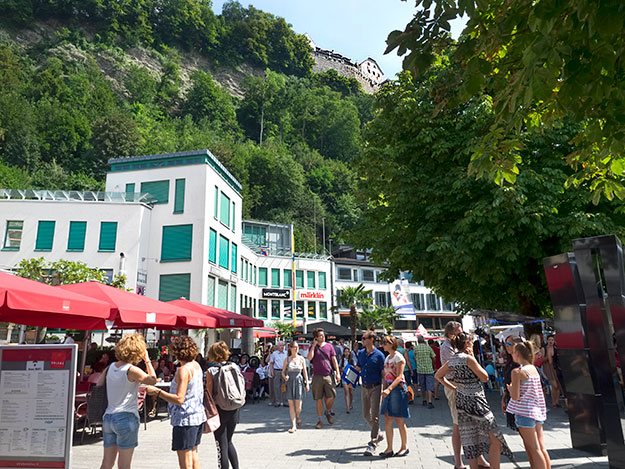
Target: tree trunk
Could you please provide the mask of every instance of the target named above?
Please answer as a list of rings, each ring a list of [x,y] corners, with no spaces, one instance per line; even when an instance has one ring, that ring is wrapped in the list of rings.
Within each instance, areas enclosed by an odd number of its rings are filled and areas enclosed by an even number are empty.
[[[353,304],[350,307],[350,320],[351,336],[352,350],[354,350],[356,345],[356,329],[357,313],[356,306],[357,305]]]
[[[260,129],[259,146],[262,146],[263,139],[264,123],[264,101],[263,104],[261,108],[261,116]]]
[[[206,357],[208,352],[209,344],[209,331],[207,330],[205,330],[203,334],[204,348],[203,356]]]
[[[44,343],[47,332],[47,327],[37,327],[36,330],[36,336],[35,343],[38,344]]]

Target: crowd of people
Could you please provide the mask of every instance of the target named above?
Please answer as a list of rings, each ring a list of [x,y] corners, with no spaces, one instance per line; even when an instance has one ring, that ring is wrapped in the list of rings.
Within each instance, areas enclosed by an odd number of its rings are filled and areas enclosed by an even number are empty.
[[[316,410],[316,430],[335,423],[334,403],[339,385],[343,388],[346,412],[350,413],[354,404],[354,386],[360,386],[363,416],[371,430],[364,455],[373,456],[382,442],[386,442],[385,449],[377,454],[380,458],[403,457],[409,454],[406,421],[410,416],[410,407],[419,391],[423,407],[431,409],[438,398],[439,385],[443,385],[452,418],[452,442],[455,469],[464,469],[463,454],[471,469],[500,467],[501,454],[513,458],[485,395],[485,383],[489,383],[489,374],[476,357],[473,336],[462,331],[460,323],[451,320],[445,328],[445,339],[441,345],[418,336],[416,343],[403,341],[391,335],[380,337],[373,331],[366,331],[354,352],[342,342],[328,343],[323,329],[314,329],[312,342],[306,351],[300,351],[298,342],[278,342],[251,365],[247,354],[240,358],[238,365],[229,363],[229,349],[223,341],[210,346],[206,362],[199,353],[195,341],[187,336],[175,337],[169,347],[169,354],[156,361],[150,360],[143,337],[138,334],[125,335],[112,351],[103,353],[92,367],[100,374],[96,385],[107,385],[108,406],[103,419],[104,452],[101,469],[112,468],[117,460],[119,468],[129,468],[138,439],[139,420],[137,395],[141,386],[156,404],[159,398],[167,402],[172,430],[172,450],[177,452],[180,468],[199,469],[198,448],[210,418],[206,406],[207,394],[215,398],[219,425],[212,430],[218,452],[218,467],[238,469],[239,465],[233,437],[239,417],[239,408],[244,404],[246,388],[242,373],[253,373],[253,386],[246,386],[250,397],[254,399],[269,395],[269,405],[276,407],[288,406],[290,422],[288,433],[295,433],[302,425],[302,402],[311,390]],[[501,410],[506,416],[506,424],[521,435],[532,469],[547,469],[552,466],[544,444],[543,427],[547,415],[543,388],[545,375],[552,387],[552,406],[558,406],[562,379],[558,376],[557,349],[553,337],[549,337],[544,348],[537,348],[535,343],[515,336],[505,338],[506,359]],[[228,386],[242,387],[243,400],[235,406]],[[400,444],[395,451],[394,443],[394,426],[399,430]],[[156,383],[171,379],[170,387],[165,389]],[[384,416],[384,433],[380,429],[380,416]]]

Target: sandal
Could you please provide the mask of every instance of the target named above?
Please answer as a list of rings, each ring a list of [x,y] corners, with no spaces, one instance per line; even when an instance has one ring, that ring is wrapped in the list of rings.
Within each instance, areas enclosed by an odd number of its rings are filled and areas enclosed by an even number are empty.
[[[296,430],[295,428],[291,428],[287,431],[290,433],[294,433]]]
[[[302,419],[298,417],[296,421],[297,426],[300,427],[302,426]]]

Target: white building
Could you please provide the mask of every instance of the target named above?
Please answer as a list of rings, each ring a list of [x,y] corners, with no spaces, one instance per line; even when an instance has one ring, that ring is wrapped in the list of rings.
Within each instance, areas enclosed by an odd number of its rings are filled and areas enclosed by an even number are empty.
[[[367,79],[378,85],[381,84],[384,79],[384,75],[380,67],[374,59],[369,57],[358,65],[358,67],[362,75]]]

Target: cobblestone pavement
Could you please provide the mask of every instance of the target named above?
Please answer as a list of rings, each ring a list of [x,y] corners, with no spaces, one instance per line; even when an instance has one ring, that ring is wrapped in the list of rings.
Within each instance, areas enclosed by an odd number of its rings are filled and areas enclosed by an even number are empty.
[[[356,390],[354,409],[346,415],[343,390],[339,388],[335,407],[335,424],[329,426],[325,420],[323,430],[315,429],[316,415],[310,393],[305,397],[303,415],[303,427],[294,434],[287,433],[289,426],[288,408],[275,408],[267,406],[267,401],[247,405],[242,409],[240,421],[233,439],[239,455],[240,467],[244,469],[283,468],[295,469],[316,467],[335,468],[354,466],[361,468],[380,468],[409,466],[414,469],[453,468],[450,434],[451,417],[442,391],[440,400],[435,402],[435,409],[428,409],[419,404],[411,406],[411,418],[407,420],[410,455],[403,458],[382,459],[378,457],[365,457],[363,453],[369,434],[360,409],[360,392]],[[549,412],[545,430],[545,442],[551,457],[553,468],[608,469],[607,458],[593,456],[571,448],[567,417],[562,409],[555,409]],[[145,431],[141,425],[138,447],[133,458],[133,468],[178,468],[176,455],[171,450],[171,428],[168,420],[150,420]],[[73,446],[73,469],[92,469],[100,464],[103,443],[99,434],[96,438],[86,436],[84,444]],[[502,468],[529,467],[520,436],[504,428],[506,439],[514,454],[517,465],[503,458]],[[209,434],[204,436],[200,449],[202,468],[216,467],[216,451],[213,437]],[[503,425],[506,421],[498,409],[499,395],[495,392],[489,396],[499,424]],[[399,432],[395,429],[394,450],[399,449]]]

